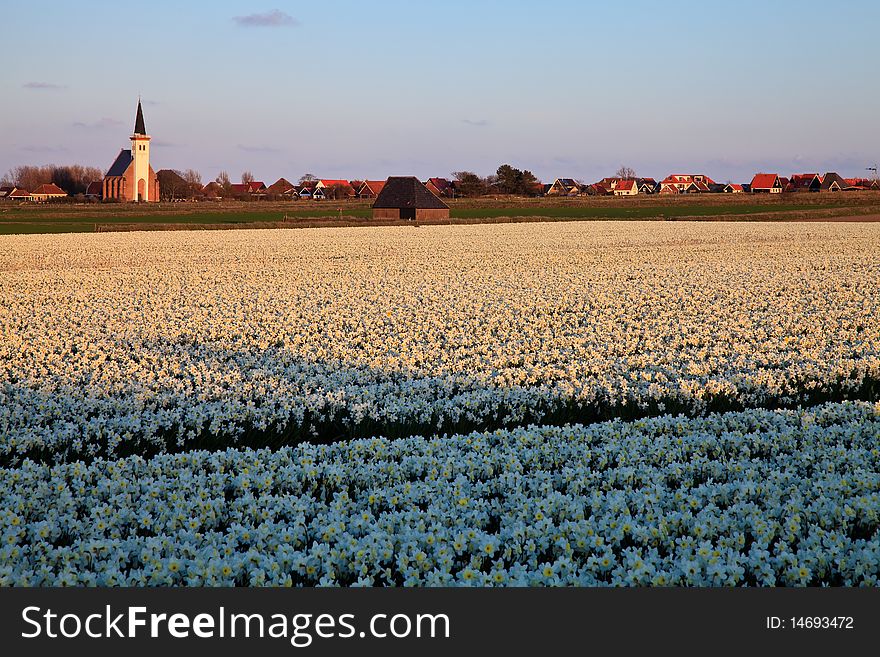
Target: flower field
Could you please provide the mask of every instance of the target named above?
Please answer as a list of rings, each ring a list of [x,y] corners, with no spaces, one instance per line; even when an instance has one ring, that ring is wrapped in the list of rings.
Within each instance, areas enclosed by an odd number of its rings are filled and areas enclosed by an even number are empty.
[[[609,585],[876,585],[880,568],[880,404],[849,402],[800,411],[743,411],[690,419],[672,417],[561,427],[533,427],[439,438],[365,439],[318,446],[305,444],[276,451],[228,450],[46,466],[30,462],[0,475],[0,533],[0,583],[40,585]]]
[[[4,237],[0,238],[0,458],[0,464],[15,465],[27,457],[47,462],[233,446],[278,446],[299,441],[457,433],[538,423],[588,422],[617,417],[816,403],[876,395],[880,378],[880,232],[871,224],[719,224],[612,222],[491,226]]]
[[[876,585],[880,564],[880,231],[875,224],[792,224],[600,222],[394,228],[0,236],[0,585]]]

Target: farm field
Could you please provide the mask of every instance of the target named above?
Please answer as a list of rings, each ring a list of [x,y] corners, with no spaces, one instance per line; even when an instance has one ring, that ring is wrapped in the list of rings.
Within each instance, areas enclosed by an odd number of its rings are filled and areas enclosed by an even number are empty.
[[[880,226],[869,223],[646,222],[626,221],[217,232],[147,232],[0,236],[0,584],[369,585],[439,584],[875,585],[880,548]]]
[[[837,217],[877,217],[880,213],[880,195],[876,191],[832,194],[786,194],[782,199],[763,195],[709,195],[675,198],[654,196],[641,198],[529,198],[512,197],[465,199],[445,199],[451,207],[451,223],[471,223],[536,220],[610,220],[669,219],[775,221],[812,220]],[[0,234],[91,232],[98,230],[181,229],[271,227],[353,226],[373,224],[369,201],[348,201],[242,202],[198,203],[47,205],[43,206],[0,204]]]

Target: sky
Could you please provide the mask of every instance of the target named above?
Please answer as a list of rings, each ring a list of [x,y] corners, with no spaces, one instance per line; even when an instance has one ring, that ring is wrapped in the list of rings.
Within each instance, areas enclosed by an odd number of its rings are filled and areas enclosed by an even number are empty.
[[[71,3],[0,0],[2,31],[0,38],[0,175],[18,164],[83,164],[107,169],[121,148],[128,148],[138,97],[142,96],[153,169],[197,169],[207,183],[223,169],[236,181],[246,169],[268,184],[282,176],[294,182],[307,171],[323,178],[382,179],[389,175],[448,176],[459,169],[491,174],[503,163],[530,170],[545,182],[564,176],[593,182],[627,164],[640,175],[659,179],[671,173],[704,173],[719,181],[747,182],[758,170],[782,174],[836,171],[847,177],[864,175],[880,158],[880,87],[878,80],[880,4],[872,0],[695,2],[677,1],[619,3],[559,0],[549,4],[512,0],[377,1],[291,1],[133,2],[86,0]]]

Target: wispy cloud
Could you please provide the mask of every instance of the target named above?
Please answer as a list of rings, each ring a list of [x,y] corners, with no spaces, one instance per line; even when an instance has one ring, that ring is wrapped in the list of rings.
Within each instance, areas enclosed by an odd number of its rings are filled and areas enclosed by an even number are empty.
[[[20,150],[31,153],[63,153],[69,150],[65,147],[57,147],[41,145],[29,145],[20,147]]]
[[[233,21],[240,27],[295,27],[301,25],[299,20],[280,10],[276,9],[263,13],[255,13],[243,16],[239,16],[233,17]]]
[[[59,90],[66,89],[66,85],[61,85],[53,83],[37,81],[31,81],[23,84],[22,87],[26,89],[41,90]]]
[[[275,153],[280,152],[280,149],[272,147],[265,146],[249,145],[238,144],[237,147],[240,150],[245,152],[260,153]]]
[[[82,122],[78,121],[73,123],[72,126],[74,127],[93,130],[99,130],[109,128],[114,128],[123,125],[122,121],[117,120],[109,117],[103,117],[96,122],[90,123]]]
[[[180,144],[159,139],[153,139],[151,145],[166,148],[177,148],[181,146]]]
[[[476,127],[486,127],[491,123],[485,119],[481,119],[475,120],[464,118],[466,119],[461,119],[461,122],[468,125]]]

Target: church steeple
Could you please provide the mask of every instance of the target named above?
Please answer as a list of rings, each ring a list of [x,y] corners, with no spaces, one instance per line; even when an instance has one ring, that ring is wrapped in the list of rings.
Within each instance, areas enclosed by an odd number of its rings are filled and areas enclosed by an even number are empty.
[[[145,125],[144,121],[142,108],[140,98],[139,98],[138,102],[136,118],[134,130],[134,134],[141,135],[146,135]]]

